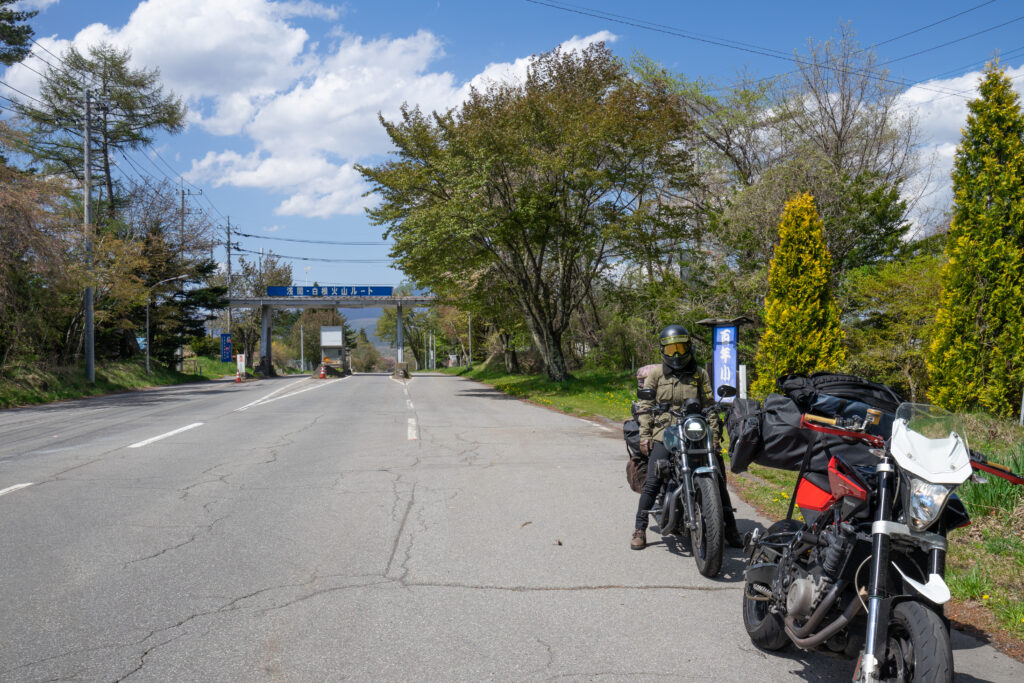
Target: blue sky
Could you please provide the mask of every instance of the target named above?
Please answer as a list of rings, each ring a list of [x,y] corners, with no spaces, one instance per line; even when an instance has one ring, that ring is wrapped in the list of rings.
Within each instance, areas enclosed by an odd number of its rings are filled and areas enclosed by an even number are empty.
[[[372,2],[237,0],[25,0],[21,5],[41,10],[32,22],[38,43],[58,55],[72,43],[82,49],[101,40],[131,49],[137,65],[160,68],[166,87],[183,96],[191,109],[188,131],[130,155],[136,168],[156,179],[182,177],[204,196],[189,198],[193,209],[207,211],[222,226],[227,215],[242,232],[268,237],[346,241],[379,241],[382,233],[364,218],[364,187],[351,165],[378,162],[390,150],[376,113],[393,118],[404,100],[428,110],[457,106],[471,83],[523,73],[531,54],[605,39],[621,57],[641,51],[675,71],[727,83],[741,70],[762,77],[792,69],[784,56],[833,35],[839,20],[850,21],[863,45],[879,44],[878,54],[891,62],[892,77],[917,85],[907,89],[902,103],[917,114],[922,133],[922,156],[931,162],[928,201],[940,208],[948,202],[948,175],[954,150],[981,64],[999,50],[1019,92],[1024,84],[1024,4],[1010,0],[983,1],[735,2],[560,0],[379,0]],[[385,263],[324,263],[293,261],[295,283],[318,281],[323,284],[398,284],[403,276]],[[309,258],[386,259],[387,245],[330,246],[241,238],[243,248]],[[23,65],[7,68],[2,80],[30,94],[36,91],[38,76]],[[38,47],[25,65],[40,71],[53,57]]]

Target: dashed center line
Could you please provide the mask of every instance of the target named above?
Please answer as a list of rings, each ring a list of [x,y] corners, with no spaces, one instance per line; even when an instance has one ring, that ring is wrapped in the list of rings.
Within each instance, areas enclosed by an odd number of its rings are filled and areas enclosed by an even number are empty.
[[[204,424],[203,422],[197,422],[148,439],[129,445],[128,448],[138,448],[168,437],[196,428]]]
[[[418,428],[416,418],[408,418],[408,440],[418,440]]]
[[[32,486],[34,482],[28,482],[15,485],[0,490],[0,496],[2,496],[12,492]]]

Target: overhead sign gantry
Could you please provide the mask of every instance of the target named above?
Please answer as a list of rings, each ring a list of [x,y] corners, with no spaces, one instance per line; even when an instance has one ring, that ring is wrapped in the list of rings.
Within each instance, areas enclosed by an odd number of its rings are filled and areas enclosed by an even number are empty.
[[[414,307],[434,304],[436,298],[432,295],[410,296],[394,296],[394,288],[389,286],[353,285],[349,286],[268,286],[266,295],[261,297],[229,297],[229,308],[260,308],[262,313],[262,325],[260,349],[260,369],[265,375],[272,372],[271,309],[318,308],[356,308],[397,307],[397,334],[398,362],[404,362],[404,345],[402,323],[402,306]]]

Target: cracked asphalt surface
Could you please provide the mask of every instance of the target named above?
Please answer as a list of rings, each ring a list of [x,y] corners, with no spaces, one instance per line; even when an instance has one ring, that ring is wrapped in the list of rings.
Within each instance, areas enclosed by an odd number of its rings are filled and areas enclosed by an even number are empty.
[[[515,400],[466,379],[424,374],[404,384],[376,374],[329,380],[284,378],[241,384],[192,385],[0,412],[0,489],[31,481],[31,486],[0,496],[0,681],[18,681],[623,680],[849,681],[853,663],[795,650],[772,657],[753,649],[743,630],[740,611],[742,555],[730,549],[719,580],[701,578],[685,543],[648,533],[655,542],[640,554],[627,548],[637,497],[625,484],[621,433]],[[957,632],[954,639],[958,681],[1021,681],[1024,666]],[[127,446],[196,422],[204,425],[134,449]],[[741,531],[763,521],[740,505]],[[409,418],[416,419],[418,439],[410,439]]]

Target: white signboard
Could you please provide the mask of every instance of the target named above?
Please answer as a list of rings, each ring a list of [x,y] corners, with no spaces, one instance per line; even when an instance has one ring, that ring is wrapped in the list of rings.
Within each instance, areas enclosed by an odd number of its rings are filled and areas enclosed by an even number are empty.
[[[245,354],[237,354],[237,370],[240,375],[244,375],[246,371]]]

